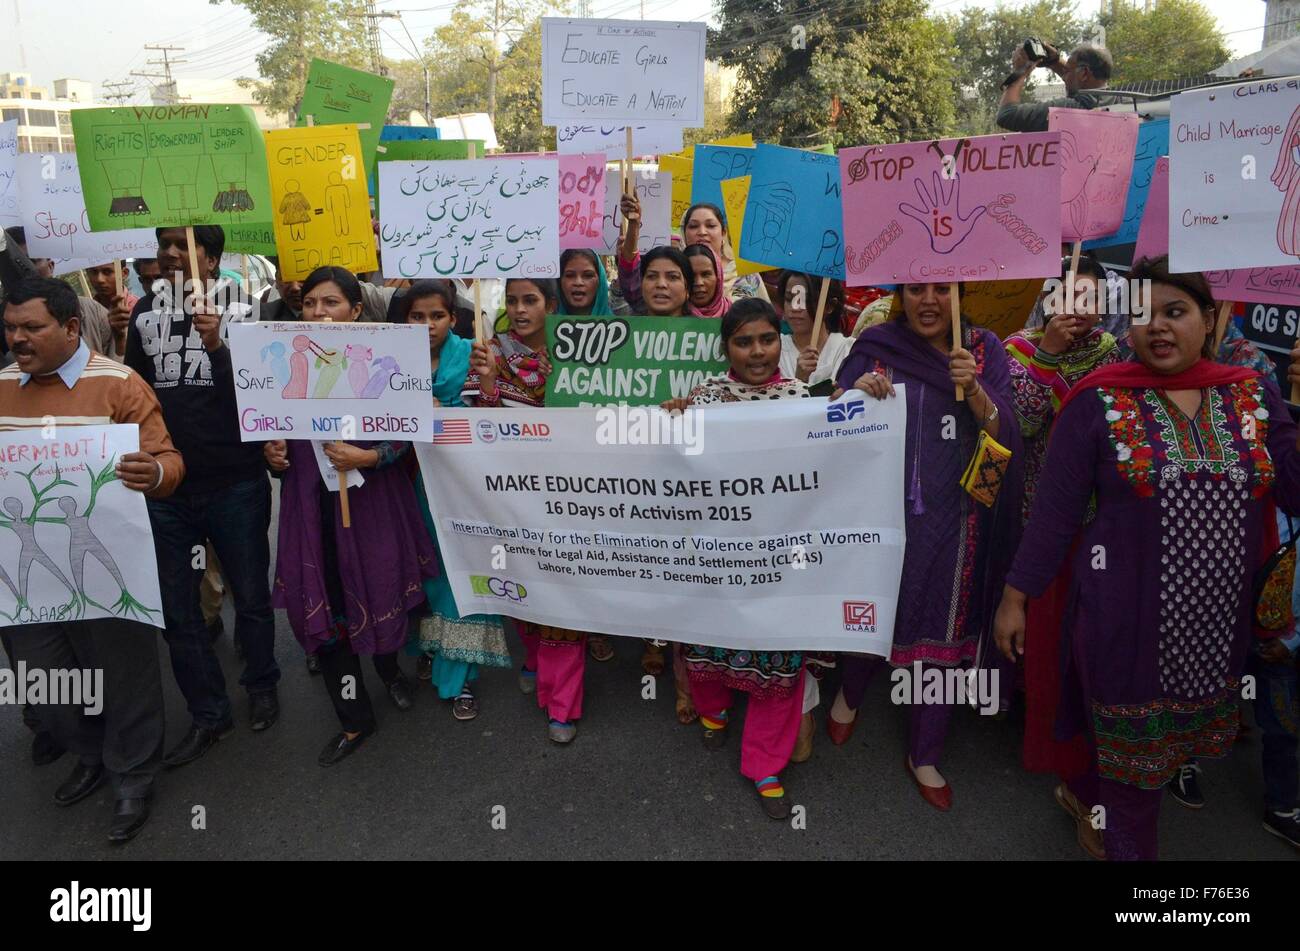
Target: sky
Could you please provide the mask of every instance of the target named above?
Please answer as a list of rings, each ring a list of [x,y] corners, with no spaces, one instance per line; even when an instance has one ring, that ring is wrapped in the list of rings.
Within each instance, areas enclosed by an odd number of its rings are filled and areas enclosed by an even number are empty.
[[[254,58],[268,40],[252,28],[249,14],[228,0],[214,4],[206,0],[39,0],[0,0],[0,21],[7,27],[0,34],[0,71],[30,72],[36,85],[50,86],[55,78],[77,78],[94,83],[97,97],[105,80],[127,80],[131,71],[152,72],[160,68],[146,63],[162,54],[143,50],[144,43],[181,46],[185,51],[167,55],[187,60],[173,69],[181,83],[202,81],[204,85],[256,73]],[[401,21],[387,18],[381,25],[386,56],[409,58],[411,43],[401,25],[419,42],[446,20],[455,4],[449,0],[378,0],[380,12],[401,12]],[[1260,49],[1265,11],[1264,0],[1202,0],[1217,18],[1236,57]],[[638,19],[644,4],[645,19],[705,19],[706,0],[592,0],[592,15]],[[994,6],[993,0],[930,0],[935,12],[954,12],[969,5]],[[1100,0],[1079,0],[1079,11],[1094,16]],[[147,91],[147,80],[135,79],[137,86]],[[147,101],[143,92],[135,101]]]

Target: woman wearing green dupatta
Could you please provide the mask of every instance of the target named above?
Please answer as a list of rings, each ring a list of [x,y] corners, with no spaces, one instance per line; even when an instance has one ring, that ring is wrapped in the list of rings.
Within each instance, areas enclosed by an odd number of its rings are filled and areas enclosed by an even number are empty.
[[[479,665],[508,667],[512,665],[500,616],[475,614],[462,617],[458,612],[446,572],[422,582],[430,613],[422,619],[409,647],[421,656],[421,674],[427,662],[430,680],[442,700],[454,700],[452,711],[457,720],[472,720],[477,714],[477,703],[469,684],[477,678]],[[428,327],[433,375],[433,396],[436,406],[465,406],[460,395],[469,369],[472,342],[451,332],[455,319],[455,289],[448,281],[428,280],[415,283],[403,298],[398,315],[399,321]],[[428,504],[422,479],[417,478],[417,493],[424,523],[442,561],[437,532]]]
[[[556,314],[580,316],[614,316],[610,301],[608,279],[603,264],[595,252],[587,249],[567,249],[560,256],[559,304]]]

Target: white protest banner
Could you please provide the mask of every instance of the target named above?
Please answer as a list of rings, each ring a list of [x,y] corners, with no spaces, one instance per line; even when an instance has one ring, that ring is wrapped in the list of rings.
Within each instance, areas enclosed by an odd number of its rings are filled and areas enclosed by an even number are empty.
[[[76,155],[71,153],[21,153],[17,158],[18,185],[23,225],[26,230],[28,256],[61,259],[80,259],[99,264],[128,257],[154,257],[157,251],[156,235],[152,228],[139,228],[102,232],[91,232]]]
[[[840,650],[887,654],[892,638],[904,547],[903,478],[905,404],[902,398],[877,401],[858,393],[836,403],[810,399],[693,408],[673,419],[656,407],[610,407],[513,411],[437,409],[440,420],[468,423],[472,436],[462,442],[416,447],[449,581],[460,613],[494,613],[561,627],[751,650]]]
[[[672,176],[649,167],[638,166],[633,178],[636,194],[641,204],[641,228],[638,240],[638,251],[644,253],[657,246],[669,245],[672,237]],[[598,250],[602,254],[618,254],[623,220],[620,205],[622,192],[616,187],[607,187],[603,223],[603,233]],[[650,177],[645,176],[644,171],[650,171]]]
[[[543,124],[557,127],[571,120],[651,120],[675,122],[688,127],[704,126],[704,69],[706,30],[704,22],[670,22],[634,20],[577,19],[542,17],[542,102]]]
[[[0,536],[6,540],[0,546],[0,626],[100,618],[124,618],[164,627],[154,545],[144,495],[125,487],[114,474],[118,458],[139,448],[138,426],[132,425],[59,426],[54,433],[38,427],[0,433]]]
[[[1300,128],[1300,80],[1263,80],[1182,93],[1171,99],[1169,246],[1171,271],[1180,272],[1295,265],[1300,257],[1300,150],[1296,138]]]
[[[17,140],[17,119],[0,122],[0,229],[20,225],[22,221],[18,198],[18,190],[16,174]]]
[[[512,158],[424,162],[398,161],[378,163],[381,226],[380,231],[384,274],[393,277],[558,277],[559,241],[559,159]]]
[[[363,322],[231,322],[228,329],[242,442],[278,439],[431,441],[433,437],[432,378],[427,332],[422,326]]]
[[[556,126],[557,149],[562,154],[602,152],[610,159],[626,158],[626,123],[611,122],[569,121]],[[683,149],[683,127],[680,123],[656,121],[641,121],[631,123],[633,131],[633,156],[659,155]]]

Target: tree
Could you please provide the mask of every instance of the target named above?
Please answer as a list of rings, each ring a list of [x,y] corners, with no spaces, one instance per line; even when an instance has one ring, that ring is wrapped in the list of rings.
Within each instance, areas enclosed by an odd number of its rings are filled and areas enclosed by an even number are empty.
[[[717,0],[719,28],[710,35],[710,53],[738,71],[738,86],[728,124],[734,131],[752,131],[757,138],[800,147],[829,144],[839,147],[947,134],[954,121],[952,91],[955,78],[951,32],[945,22],[929,16],[925,0],[847,0],[829,5],[825,0]]]
[[[256,58],[260,78],[238,77],[239,85],[252,89],[255,99],[273,113],[292,117],[296,112],[304,90],[311,59],[320,58],[362,69],[370,69],[365,36],[364,3],[359,0],[232,0],[252,13],[254,27],[271,38],[271,42]],[[209,0],[214,5],[223,0]]]
[[[1134,82],[1206,75],[1229,60],[1231,53],[1214,16],[1199,0],[1162,0],[1146,11],[1135,6],[1120,5],[1101,19],[1106,30],[1107,44],[1115,60],[1115,72],[1110,84],[1117,85]]]
[[[958,74],[957,126],[964,135],[986,134],[996,131],[995,118],[1002,82],[1009,73],[1012,52],[1028,38],[1035,37],[1060,49],[1070,49],[1084,40],[1086,25],[1077,15],[1073,0],[1036,0],[1025,7],[1010,8],[999,5],[992,9],[970,6],[949,19],[955,40]]]

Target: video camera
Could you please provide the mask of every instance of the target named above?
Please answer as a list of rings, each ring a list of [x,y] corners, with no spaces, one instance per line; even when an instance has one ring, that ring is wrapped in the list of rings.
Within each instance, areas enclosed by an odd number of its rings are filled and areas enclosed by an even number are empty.
[[[1060,61],[1059,51],[1052,48],[1036,37],[1030,37],[1023,41],[1022,49],[1031,63],[1026,70],[1011,73],[1004,81],[1002,85],[1004,88],[1009,86],[1025,73],[1039,66],[1051,67]]]

